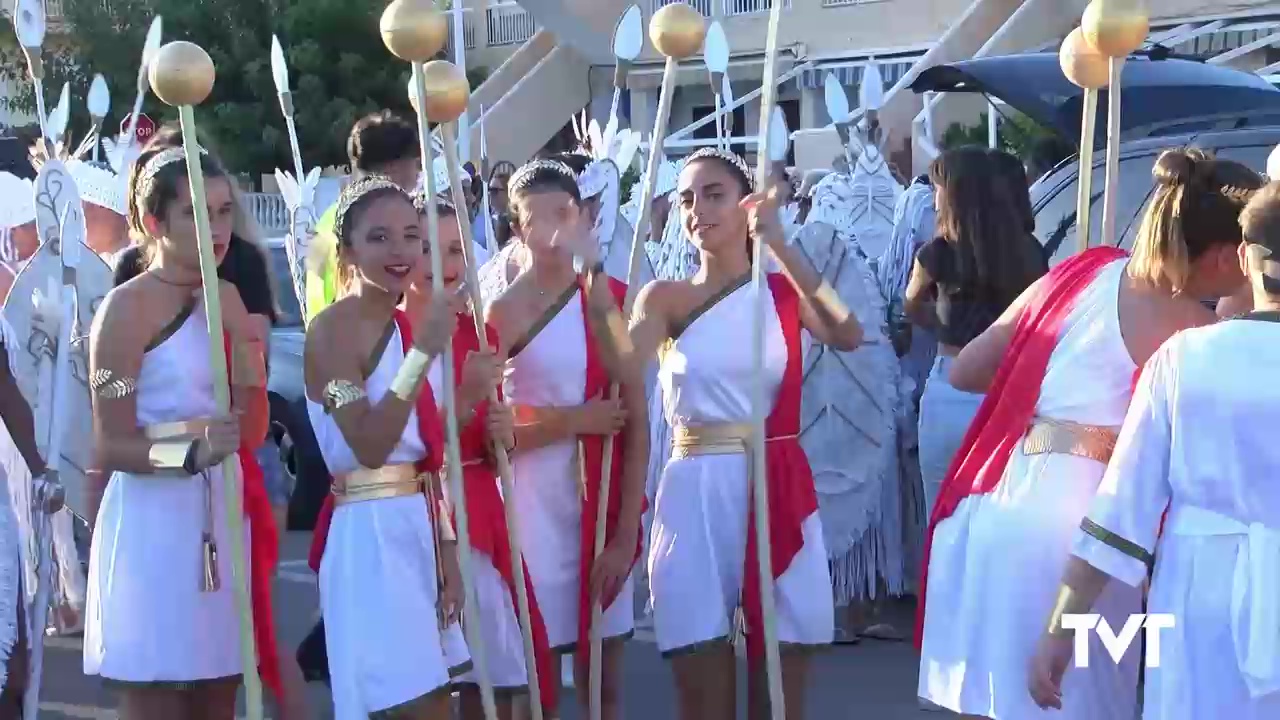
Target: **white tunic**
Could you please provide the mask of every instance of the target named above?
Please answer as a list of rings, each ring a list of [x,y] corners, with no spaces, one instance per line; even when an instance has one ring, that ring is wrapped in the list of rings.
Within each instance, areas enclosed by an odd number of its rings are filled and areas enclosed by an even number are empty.
[[[450,682],[450,671],[437,618],[438,589],[435,538],[425,494],[351,502],[335,507],[319,574],[321,604],[324,620],[336,720],[365,720],[371,713],[392,708],[438,690]],[[325,463],[334,477],[361,468],[333,418],[319,404],[308,399],[308,411]],[[377,403],[387,391],[404,357],[398,329],[365,384],[370,401]],[[411,413],[400,440],[386,461],[387,465],[413,463],[426,456],[415,411]],[[465,662],[465,646],[450,646],[452,664]]]
[[[528,684],[522,634],[517,611],[505,580],[494,566],[492,559],[483,553],[473,550],[470,581],[475,593],[475,604],[468,597],[464,609],[465,618],[474,623],[483,646],[483,658],[488,679],[494,688],[508,692],[527,689]],[[446,654],[453,668],[462,665],[458,661],[459,649],[463,660],[470,659],[459,623],[450,626],[446,640]],[[443,406],[443,383],[441,362],[438,357],[429,368],[428,378],[438,404]],[[454,676],[459,683],[476,684],[479,680],[476,669],[472,668]],[[451,498],[452,486],[447,486],[445,491]]]
[[[1180,333],[1165,344],[1145,369],[1110,465],[1075,544],[1075,554],[1130,586],[1145,581],[1151,554],[1157,558],[1146,612],[1172,614],[1176,626],[1160,632],[1160,667],[1146,669],[1144,717],[1150,720],[1272,720],[1280,717],[1280,486],[1275,482],[1280,456],[1275,430],[1280,423],[1280,388],[1267,376],[1280,367],[1280,324],[1253,320],[1234,320]],[[1170,510],[1160,535],[1165,508]]]
[[[571,439],[533,450],[517,449],[512,457],[516,503],[520,515],[519,534],[529,574],[545,625],[550,647],[558,652],[571,649],[578,638],[582,495],[582,478],[576,440]],[[509,404],[539,407],[573,407],[584,403],[586,364],[586,338],[580,291],[570,298],[563,308],[505,367],[504,394]],[[614,603],[604,613],[602,636],[608,638],[629,634],[634,629],[634,600],[633,581],[630,577]]]
[[[176,473],[136,475],[117,471],[109,479],[98,514],[90,555],[83,665],[85,674],[132,683],[179,682],[237,676],[243,672],[239,644],[239,620],[233,594],[231,558],[221,468],[208,469],[212,493],[213,531],[217,545],[221,589],[202,593],[202,537],[205,495],[203,478]],[[209,359],[209,337],[202,303],[171,336],[143,356],[135,397],[137,426],[207,419],[216,413]],[[248,529],[246,524],[245,550],[247,568]]]
[[[744,453],[696,455],[668,460],[659,484],[650,541],[649,570],[658,648],[664,653],[673,653],[732,636],[734,612],[742,603],[750,489],[748,458]],[[663,355],[659,376],[667,421],[670,427],[750,423],[754,366],[749,348],[750,324],[737,321],[754,313],[755,294],[749,282],[728,295],[695,319]],[[803,522],[804,545],[775,585],[778,639],[785,644],[829,645],[834,635],[834,608],[821,522],[816,511]],[[771,397],[777,393],[787,362],[787,346],[771,298],[766,298],[766,364]]]
[[[1075,534],[1106,468],[1100,462],[1067,454],[1024,455],[1020,443],[1013,451],[999,484],[990,494],[966,497],[953,515],[936,526],[930,560],[918,695],[951,711],[1002,720],[1132,720],[1137,694],[1137,643],[1119,664],[1094,661],[1088,669],[1069,669],[1063,681],[1064,709],[1042,711],[1031,701],[1026,682],[1026,665],[1047,623]],[[1124,419],[1136,368],[1121,337],[1117,301],[1125,261],[1108,264],[1080,295],[1059,336],[1043,379],[1035,412],[1038,417],[1095,426],[1118,427]],[[1141,612],[1138,591],[1113,583],[1095,607],[1117,629],[1130,613]],[[1108,657],[1094,633],[1094,657]]]

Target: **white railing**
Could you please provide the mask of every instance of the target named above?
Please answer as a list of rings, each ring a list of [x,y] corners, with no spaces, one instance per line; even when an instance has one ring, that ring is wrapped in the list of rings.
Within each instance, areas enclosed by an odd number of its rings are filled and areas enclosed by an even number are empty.
[[[63,0],[45,0],[45,14],[48,19],[62,19],[64,15]]]
[[[475,23],[470,8],[465,8],[462,13],[464,46],[468,50],[477,48],[477,35]],[[453,23],[458,22],[458,13],[449,12],[448,16],[451,24],[450,31],[446,44],[446,53],[451,58],[454,54],[453,41],[454,37],[453,30]]]
[[[886,0],[822,0],[823,7],[834,7],[849,6],[874,3],[877,2],[883,2]]]
[[[265,233],[269,236],[287,233],[290,225],[290,216],[288,207],[282,195],[273,193],[245,193],[244,197],[249,207],[249,211]]]
[[[771,8],[771,0],[722,0],[722,5],[723,15],[727,17],[730,16],[745,15],[768,12]],[[783,9],[790,9],[792,4],[791,0],[784,0],[783,5]]]
[[[667,5],[674,4],[678,2],[682,2],[691,6],[698,11],[705,17],[711,18],[715,15],[713,8],[716,0],[650,0],[649,5],[650,16],[659,9]]]
[[[487,41],[488,46],[498,46],[524,43],[536,33],[536,26],[533,16],[514,2],[506,2],[488,6],[486,11]]]

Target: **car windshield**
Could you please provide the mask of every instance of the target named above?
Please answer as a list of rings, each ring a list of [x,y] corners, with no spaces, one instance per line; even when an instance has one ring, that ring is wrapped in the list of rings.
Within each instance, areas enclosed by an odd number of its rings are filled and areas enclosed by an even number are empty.
[[[279,311],[276,327],[300,327],[303,323],[302,313],[294,290],[289,260],[284,245],[270,247],[269,251],[274,294]]]

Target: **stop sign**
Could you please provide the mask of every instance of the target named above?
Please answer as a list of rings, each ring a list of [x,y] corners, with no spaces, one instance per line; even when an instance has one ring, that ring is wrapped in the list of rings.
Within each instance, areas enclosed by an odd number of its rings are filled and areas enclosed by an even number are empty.
[[[156,124],[147,114],[143,113],[139,115],[137,124],[135,130],[135,138],[139,144],[145,143],[156,131]],[[128,113],[122,120],[120,127],[120,133],[126,132],[129,126],[132,117],[132,113]]]

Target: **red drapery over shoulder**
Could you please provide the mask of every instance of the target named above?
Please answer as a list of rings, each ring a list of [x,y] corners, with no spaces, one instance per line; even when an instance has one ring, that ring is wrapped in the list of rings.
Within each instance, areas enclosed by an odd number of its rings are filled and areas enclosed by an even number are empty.
[[[588,666],[590,647],[590,627],[592,612],[590,592],[590,579],[594,564],[595,539],[603,472],[603,454],[605,435],[585,435],[578,438],[585,473],[581,523],[581,547],[579,597],[579,628],[577,654],[584,667]],[[611,380],[600,356],[600,351],[589,321],[588,286],[586,278],[581,276],[579,282],[586,341],[586,364],[584,402],[607,393]],[[606,518],[606,545],[615,539],[620,520],[622,501],[622,477],[625,464],[625,429],[613,437],[613,447],[610,488]],[[608,287],[620,310],[624,305],[627,285],[608,276]],[[635,538],[635,559],[640,558],[641,538],[639,530]]]
[[[931,516],[927,532],[916,620],[915,644],[921,646],[930,553],[934,532],[938,524],[952,515],[966,497],[990,493],[998,484],[1014,449],[1033,418],[1043,379],[1062,327],[1075,306],[1079,296],[1093,281],[1105,266],[1128,255],[1125,251],[1112,247],[1096,247],[1070,258],[1053,269],[1018,317],[1013,336],[981,405],[950,465]]]
[[[803,381],[802,344],[799,295],[789,280],[779,273],[769,273],[766,279],[782,329],[787,352],[785,369],[771,412],[765,422],[765,446],[766,484],[769,501],[770,556],[774,583],[786,571],[803,546],[803,522],[819,509],[811,467],[799,440],[802,385]],[[742,606],[745,621],[749,660],[757,662],[764,657],[763,613],[761,606],[761,583],[755,527],[754,501],[749,510]]]
[[[244,445],[238,451],[242,477],[244,511],[250,530],[249,567],[249,589],[255,642],[259,665],[258,672],[264,684],[279,698],[283,697],[278,648],[276,642],[271,597],[271,586],[279,551],[279,537],[268,494],[264,484],[264,474],[254,454],[255,448]],[[231,339],[224,331],[224,345],[227,367],[231,367]]]

